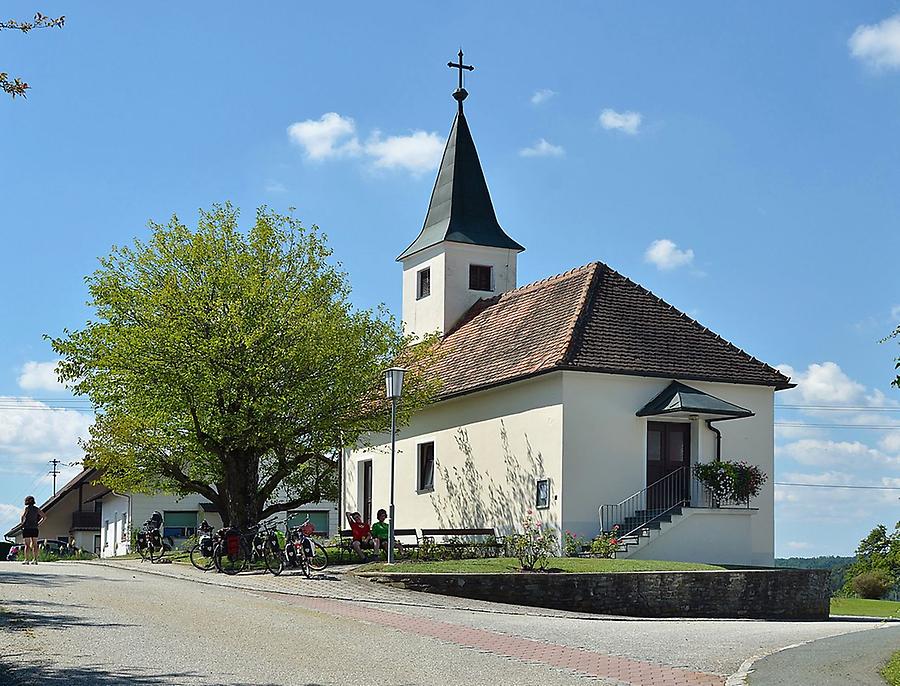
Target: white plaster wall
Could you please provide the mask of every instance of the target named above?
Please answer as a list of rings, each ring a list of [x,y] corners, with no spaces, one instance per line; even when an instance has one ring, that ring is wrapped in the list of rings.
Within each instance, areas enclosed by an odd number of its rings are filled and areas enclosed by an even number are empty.
[[[774,563],[762,558],[749,544],[753,537],[753,529],[761,515],[757,510],[725,509],[691,509],[673,526],[666,528],[662,535],[656,533],[648,543],[629,557],[635,559],[684,561],[717,564],[768,566]]]
[[[444,242],[445,250],[445,291],[444,333],[452,328],[472,305],[481,298],[489,298],[516,288],[517,252],[513,250],[450,242]],[[493,292],[469,290],[469,265],[490,265],[493,269]]]
[[[521,527],[521,519],[534,505],[537,478],[549,478],[551,487],[551,508],[534,513],[542,520],[558,528],[561,520],[562,484],[561,456],[562,442],[562,392],[561,375],[553,374],[442,402],[421,411],[398,433],[395,488],[396,524],[397,528],[466,527],[493,527],[503,534]],[[387,436],[371,436],[371,447],[345,451],[344,511],[359,510],[359,463],[364,460],[373,460],[373,513],[389,505],[390,447]],[[417,494],[417,443],[435,441],[435,483],[433,492]]]
[[[601,505],[618,503],[646,486],[646,418],[635,417],[635,413],[670,383],[670,379],[566,371],[562,373],[565,410],[563,445],[564,458],[563,481],[565,485],[562,514],[564,527],[586,537],[595,536],[599,528],[598,510]],[[766,565],[774,562],[774,390],[766,387],[681,380],[686,384],[756,412],[754,417],[716,423],[723,436],[722,459],[741,459],[760,466],[769,477],[761,493],[752,503],[760,511],[752,520],[748,543],[755,564]],[[715,454],[715,436],[701,420],[692,422],[692,461],[711,461]]]
[[[517,253],[513,250],[457,243],[446,241],[418,252],[403,261],[402,304],[404,332],[417,336],[422,336],[436,331],[442,334],[451,329],[468,309],[479,299],[490,297],[516,288],[516,267]],[[490,292],[469,290],[469,266],[472,264],[493,266],[494,291]],[[416,299],[418,271],[430,267],[431,295],[421,299]]]
[[[444,329],[444,300],[443,295],[445,287],[445,261],[442,243],[416,253],[403,261],[402,290],[402,316],[404,333],[420,337],[437,331],[443,333]],[[430,296],[417,300],[417,273],[425,268],[430,268],[431,290]]]
[[[128,498],[110,492],[102,500],[101,523],[101,557],[110,557],[127,554],[130,550],[130,521],[126,521],[126,540],[122,542],[122,517],[123,513],[128,519]]]

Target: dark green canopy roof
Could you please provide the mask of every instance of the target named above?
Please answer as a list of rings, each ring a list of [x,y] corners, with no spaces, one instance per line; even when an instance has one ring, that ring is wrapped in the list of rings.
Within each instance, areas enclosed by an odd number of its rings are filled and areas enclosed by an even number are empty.
[[[676,381],[672,381],[666,388],[635,414],[639,416],[669,415],[679,413],[735,418],[753,416],[753,412]]]
[[[509,237],[498,223],[476,149],[464,113],[460,110],[454,121],[445,149],[423,228],[418,237],[397,259],[401,260],[415,253],[444,241],[464,243],[523,251],[524,247]]]

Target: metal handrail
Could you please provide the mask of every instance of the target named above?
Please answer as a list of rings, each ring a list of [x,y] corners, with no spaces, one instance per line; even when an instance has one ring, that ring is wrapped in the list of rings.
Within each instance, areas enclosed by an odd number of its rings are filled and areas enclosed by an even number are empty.
[[[690,496],[687,489],[690,472],[689,468],[681,467],[645,487],[619,503],[612,505],[602,505],[599,512],[600,518],[600,530],[605,533],[611,533],[615,527],[619,527],[618,538],[633,536],[677,508],[690,503]],[[653,509],[649,508],[648,494],[654,490]]]

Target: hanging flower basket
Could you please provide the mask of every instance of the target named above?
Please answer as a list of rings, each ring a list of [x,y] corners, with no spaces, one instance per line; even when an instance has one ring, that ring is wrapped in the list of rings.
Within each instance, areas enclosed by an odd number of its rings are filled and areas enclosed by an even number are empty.
[[[693,466],[696,479],[706,488],[716,508],[729,503],[737,503],[749,505],[750,500],[758,495],[767,478],[766,474],[756,465],[741,461],[715,461],[707,463],[699,463]]]

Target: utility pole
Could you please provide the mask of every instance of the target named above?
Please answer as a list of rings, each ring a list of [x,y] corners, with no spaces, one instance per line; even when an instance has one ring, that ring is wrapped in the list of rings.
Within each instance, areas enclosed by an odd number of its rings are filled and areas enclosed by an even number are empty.
[[[55,497],[57,490],[57,475],[59,474],[59,470],[57,468],[61,461],[55,458],[49,461],[53,465],[53,469],[49,473],[53,478],[53,493]]]

